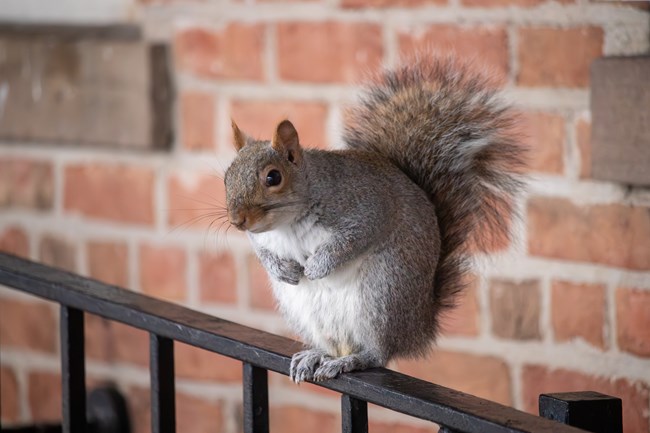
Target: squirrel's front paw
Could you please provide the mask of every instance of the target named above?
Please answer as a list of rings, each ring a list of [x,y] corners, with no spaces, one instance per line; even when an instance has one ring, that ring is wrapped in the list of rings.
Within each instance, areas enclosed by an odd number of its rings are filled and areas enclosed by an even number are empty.
[[[303,276],[304,268],[297,262],[294,260],[286,259],[279,262],[278,268],[278,272],[276,276],[280,281],[293,285],[297,285],[302,277]]]
[[[324,261],[320,255],[315,254],[309,257],[305,265],[304,271],[304,275],[310,280],[315,280],[320,279],[325,277],[330,274],[330,269],[328,265],[325,260]]]

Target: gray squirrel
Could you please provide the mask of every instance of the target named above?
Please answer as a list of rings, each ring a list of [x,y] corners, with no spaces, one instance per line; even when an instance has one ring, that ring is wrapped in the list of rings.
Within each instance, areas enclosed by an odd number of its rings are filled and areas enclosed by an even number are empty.
[[[441,313],[454,306],[457,294],[463,289],[469,269],[468,254],[486,249],[491,241],[509,236],[516,196],[522,189],[521,175],[524,164],[524,148],[513,133],[513,114],[498,98],[485,77],[452,58],[430,57],[387,71],[368,84],[359,103],[345,116],[344,150],[327,151],[303,148],[292,122],[285,120],[278,124],[270,141],[256,140],[245,135],[233,121],[234,143],[238,153],[224,175],[229,223],[246,232],[261,263],[270,276],[275,297],[282,315],[311,348],[293,354],[289,374],[295,382],[333,378],[341,373],[385,365],[394,358],[420,356],[427,353],[439,332]]]

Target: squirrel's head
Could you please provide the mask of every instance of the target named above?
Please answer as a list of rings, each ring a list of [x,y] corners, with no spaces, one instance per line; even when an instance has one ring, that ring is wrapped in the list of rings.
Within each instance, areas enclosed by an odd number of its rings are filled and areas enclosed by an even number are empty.
[[[239,229],[258,233],[270,230],[278,225],[293,219],[303,203],[301,189],[305,184],[302,180],[303,153],[296,130],[291,122],[284,120],[278,124],[271,141],[260,141],[249,138],[233,123],[234,144],[238,154],[225,173],[226,196],[228,216],[231,224]]]

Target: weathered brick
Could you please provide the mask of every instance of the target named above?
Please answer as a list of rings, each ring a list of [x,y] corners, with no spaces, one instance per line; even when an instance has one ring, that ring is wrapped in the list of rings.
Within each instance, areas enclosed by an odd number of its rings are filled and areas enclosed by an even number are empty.
[[[381,64],[383,53],[381,26],[375,24],[355,22],[300,22],[280,23],[277,29],[279,77],[284,80],[318,82],[341,82],[352,83],[358,81],[368,71],[374,70]]]
[[[106,283],[124,287],[128,286],[128,249],[126,244],[122,243],[98,241],[90,241],[87,246],[87,251],[88,269],[91,277],[97,279]]]
[[[19,207],[42,210],[51,209],[54,201],[54,191],[53,168],[49,162],[3,157],[0,161],[0,208],[7,207]]]
[[[641,356],[650,358],[650,291],[646,290],[638,290],[627,288],[618,288],[616,292],[617,336],[618,347],[623,350]]]
[[[650,210],[646,208],[615,204],[584,206],[575,205],[565,199],[545,197],[533,197],[528,204],[528,250],[533,255],[570,260],[591,262],[638,270],[650,270],[650,250],[647,246],[647,239],[650,239]]]
[[[438,24],[414,29],[404,29],[398,33],[399,50],[407,58],[415,54],[428,51],[433,51],[439,54],[455,52],[463,59],[473,59],[472,66],[481,71],[491,73],[493,84],[503,84],[507,79],[509,67],[508,52],[508,38],[506,30],[502,27],[483,26],[477,27],[472,27]]]
[[[58,335],[58,322],[50,305],[39,301],[33,302],[0,298],[0,335],[0,340],[3,346],[19,348],[43,352],[54,353],[57,347]]]
[[[60,422],[62,406],[61,399],[61,378],[59,374],[38,371],[32,372],[28,375],[28,399],[32,420],[38,422]]]
[[[10,367],[2,366],[0,369],[0,418],[3,423],[12,423],[18,421],[19,417],[18,385],[16,376],[14,372]]]
[[[234,259],[229,252],[213,253],[204,252],[199,255],[199,280],[200,296],[202,301],[222,303],[236,303],[237,299],[237,276]]]
[[[256,256],[252,255],[248,257],[247,264],[250,287],[250,303],[252,307],[270,310],[275,310],[276,303],[273,294],[268,274],[261,264]]]
[[[90,314],[85,314],[85,348],[88,358],[103,361],[108,363],[121,362],[143,366],[149,366],[149,334],[145,331],[112,321]]]
[[[348,8],[407,8],[438,5],[446,5],[449,0],[342,0],[341,6]]]
[[[625,379],[614,380],[606,378],[587,375],[583,373],[563,369],[551,370],[546,367],[535,365],[531,366],[524,366],[522,374],[522,392],[525,410],[537,415],[539,394],[546,393],[566,392],[590,390],[618,397],[623,400],[623,423],[625,432],[647,432],[650,426],[648,420],[648,411],[643,409],[648,407],[649,390],[648,385],[640,382],[633,383]]]
[[[182,248],[174,247],[163,247],[145,244],[140,246],[139,253],[140,286],[144,293],[167,300],[180,301],[185,298],[186,290],[186,253]]]
[[[167,200],[169,208],[167,221],[172,229],[192,229],[212,231],[218,234],[222,227],[228,224],[225,203],[225,189],[223,180],[216,175],[200,174],[184,171],[173,174],[169,179]]]
[[[580,178],[591,178],[591,159],[592,155],[591,144],[591,122],[584,119],[578,119],[576,126],[576,136],[578,148],[580,156]]]
[[[272,406],[270,412],[270,431],[276,432],[293,433],[313,432],[326,433],[340,432],[340,415],[327,412],[313,410],[297,406]]]
[[[492,319],[492,332],[498,337],[524,340],[537,339],[541,338],[539,322],[541,303],[539,284],[538,280],[528,280],[517,282],[502,280],[491,280],[490,285],[490,307]]]
[[[474,355],[465,353],[436,350],[427,359],[421,360],[398,361],[398,370],[404,373],[421,379],[507,405],[512,405],[510,373],[507,364],[501,359],[490,356]]]
[[[294,124],[299,134],[301,145],[308,147],[326,148],[325,126],[327,114],[327,108],[325,104],[316,102],[281,101],[241,100],[234,100],[231,106],[231,118],[235,120],[239,128],[251,137],[262,139],[271,139],[275,128],[280,121],[288,119]]]
[[[154,202],[153,191],[154,177],[152,169],[130,165],[113,165],[93,163],[91,164],[74,164],[65,168],[64,205],[66,212],[76,212],[89,217],[128,223],[141,224],[152,224],[154,220]]]
[[[596,27],[581,27],[564,29],[540,27],[533,28],[520,28],[518,34],[518,46],[519,70],[517,81],[518,85],[527,86],[586,87],[589,83],[589,69],[592,61],[602,55],[604,37],[602,28]]]
[[[263,72],[264,25],[259,24],[253,24],[231,23],[218,30],[211,30],[203,28],[187,28],[175,35],[174,46],[175,54],[179,67],[194,74],[210,78],[221,79],[248,80],[263,80]]]
[[[551,317],[556,341],[566,341],[575,338],[580,338],[597,347],[604,348],[605,316],[605,286],[597,284],[581,284],[564,281],[553,281],[551,304],[552,308]]]
[[[213,150],[215,146],[215,104],[214,97],[208,93],[196,92],[184,92],[180,98],[181,122],[181,142],[184,149],[189,150]]]
[[[475,336],[479,334],[480,317],[479,304],[477,292],[478,288],[478,282],[476,278],[472,278],[472,280],[462,293],[457,302],[457,307],[445,315],[442,319],[443,334],[469,336]]]
[[[77,252],[76,245],[69,241],[52,235],[44,235],[40,242],[39,249],[39,259],[42,263],[67,270],[71,272],[76,272],[77,266]]]
[[[523,114],[523,120],[522,125],[524,129],[524,135],[526,139],[526,143],[530,149],[529,160],[529,168],[534,171],[558,174],[562,174],[564,169],[564,164],[563,160],[565,141],[565,132],[564,117],[550,113],[536,112],[528,112]]]
[[[202,381],[229,382],[241,382],[242,378],[242,362],[182,343],[177,342],[174,344],[175,358],[175,367],[177,376],[180,377]]]
[[[8,253],[27,258],[29,257],[29,242],[27,234],[21,227],[12,226],[4,229],[0,235],[0,251]]]

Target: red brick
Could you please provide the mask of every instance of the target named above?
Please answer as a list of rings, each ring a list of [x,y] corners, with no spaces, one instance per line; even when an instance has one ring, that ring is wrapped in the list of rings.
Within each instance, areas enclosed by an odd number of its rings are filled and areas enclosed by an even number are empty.
[[[473,278],[470,284],[459,298],[457,307],[448,313],[443,318],[443,334],[467,336],[475,336],[479,334],[480,317],[479,304],[477,292],[478,286],[476,278]]]
[[[589,83],[589,69],[592,61],[602,55],[604,35],[602,29],[598,27],[580,27],[567,29],[549,28],[523,28],[519,30],[518,39],[519,73],[517,79],[517,83],[524,86],[575,87],[587,87]]]
[[[199,278],[200,296],[202,301],[224,303],[236,303],[237,299],[237,277],[234,260],[231,254],[226,252],[220,253],[210,253],[204,252],[199,255]]]
[[[180,68],[200,76],[218,79],[251,80],[263,80],[263,66],[264,26],[260,24],[248,24],[232,23],[218,30],[211,30],[199,28],[188,28],[177,34],[174,41],[175,55]]]
[[[492,332],[498,337],[522,340],[541,339],[539,327],[541,304],[539,281],[535,280],[528,280],[517,282],[502,280],[491,280],[490,285],[490,306],[492,321]]]
[[[51,209],[53,205],[54,193],[53,169],[51,164],[47,162],[10,158],[1,158],[0,163],[0,208],[13,206],[41,210]]]
[[[29,243],[27,235],[23,229],[19,227],[14,226],[5,228],[3,232],[0,235],[0,251],[8,253],[27,258],[29,258]]]
[[[618,288],[616,292],[617,334],[617,339],[619,347],[623,350],[637,355],[650,358],[650,291],[646,290],[639,290],[624,288]]]
[[[467,393],[508,405],[512,404],[510,373],[507,364],[501,359],[490,356],[473,355],[465,353],[436,350],[427,359],[415,361],[399,361],[398,366],[400,372]]]
[[[112,321],[90,314],[85,314],[85,345],[88,358],[103,361],[110,363],[121,362],[147,367],[149,363],[149,334],[145,331]]]
[[[184,149],[191,150],[213,150],[215,142],[215,104],[214,97],[209,94],[198,92],[187,92],[182,94],[180,98],[181,114],[181,142]]]
[[[10,423],[18,421],[19,417],[18,385],[16,376],[13,370],[8,367],[2,366],[0,369],[0,418],[3,423]]]
[[[326,148],[325,126],[327,114],[327,108],[325,104],[314,102],[280,101],[261,101],[237,100],[232,102],[231,111],[231,118],[235,120],[240,129],[250,136],[259,139],[270,139],[278,123],[285,119],[289,119],[295,126],[298,132],[302,146],[309,147]]]
[[[578,148],[580,156],[580,178],[591,178],[591,158],[592,154],[591,147],[591,122],[584,119],[579,119],[576,125],[576,136]]]
[[[381,64],[383,53],[381,26],[374,24],[356,22],[352,23],[344,22],[293,22],[279,24],[277,30],[279,76],[283,80],[318,82],[340,82],[351,83],[359,81],[368,71],[374,70]]]
[[[61,379],[60,375],[46,372],[31,372],[28,377],[28,398],[32,419],[33,421],[42,422],[50,422],[61,421],[61,413],[62,409],[61,396]]]
[[[576,338],[580,338],[597,347],[604,348],[605,344],[604,338],[605,316],[605,286],[597,284],[580,284],[563,281],[552,281],[552,323],[556,341],[566,341]]]
[[[586,206],[577,206],[565,199],[544,197],[531,198],[528,204],[528,251],[533,255],[570,260],[590,262],[637,270],[650,270],[650,249],[647,242],[650,237],[650,211],[646,208],[614,204]]]
[[[154,199],[153,195],[154,177],[152,170],[142,167],[123,165],[108,165],[96,163],[92,164],[74,164],[65,168],[64,204],[65,210],[69,212],[76,212],[89,217],[128,223],[141,224],[154,224]]]
[[[39,246],[39,260],[43,263],[52,266],[67,270],[71,272],[76,272],[77,268],[77,246],[68,240],[51,235],[45,235],[41,240]]]
[[[276,301],[273,295],[271,285],[268,274],[259,261],[256,256],[252,255],[248,257],[248,269],[250,288],[250,303],[252,307],[270,310],[275,310]]]
[[[142,291],[150,295],[168,300],[179,301],[185,299],[186,289],[186,253],[182,248],[174,247],[161,247],[150,245],[141,245],[139,251],[140,286]]]
[[[242,362],[182,343],[177,342],[174,344],[175,350],[175,362],[176,374],[179,377],[204,381],[229,382],[241,382],[242,378]]]
[[[461,4],[465,6],[472,7],[490,8],[497,7],[506,7],[510,6],[523,7],[533,7],[542,4],[548,0],[461,0]],[[566,0],[562,0],[559,2],[566,2]]]
[[[397,423],[382,423],[374,421],[369,421],[369,431],[373,433],[435,433],[439,431],[437,427],[433,426],[429,427],[413,426],[405,424]]]
[[[438,54],[455,53],[464,60],[471,60],[475,68],[482,71],[486,70],[493,75],[492,83],[503,84],[507,79],[509,67],[508,52],[508,38],[506,30],[502,27],[470,27],[439,24],[435,24],[427,27],[402,30],[398,35],[399,50],[407,58],[421,52],[433,51]]]
[[[528,112],[523,115],[522,124],[527,145],[530,149],[529,160],[529,168],[534,171],[539,172],[544,172],[556,174],[562,174],[564,169],[563,159],[565,142],[565,130],[564,117],[557,115],[548,113],[536,112]]]
[[[449,0],[342,0],[341,6],[349,8],[386,8],[395,7],[404,8],[438,5],[446,5]]]
[[[125,243],[90,241],[87,246],[88,268],[91,277],[97,279],[106,283],[124,287],[128,286],[128,249]]]
[[[650,426],[648,420],[648,413],[647,409],[649,402],[648,398],[649,392],[648,385],[640,382],[633,383],[625,379],[616,380],[600,377],[596,377],[573,371],[561,369],[557,370],[550,370],[542,366],[524,366],[522,376],[522,389],[525,411],[537,414],[539,394],[546,393],[566,392],[591,390],[618,397],[623,400],[623,423],[625,432],[647,432]]]
[[[209,231],[214,230],[217,234],[224,224],[227,228],[228,222],[225,203],[225,187],[222,179],[216,175],[198,174],[187,172],[180,172],[171,176],[168,182],[168,195],[167,199],[169,208],[168,215],[168,224],[174,229],[193,229]]]
[[[187,395],[182,393],[176,393],[177,431],[185,433],[202,433],[217,432],[226,430],[224,423],[224,417],[222,412],[221,403],[217,401],[212,401]]]
[[[270,414],[270,431],[274,432],[293,433],[313,432],[324,433],[329,433],[340,432],[340,415],[327,412],[318,411],[296,406],[282,406],[278,407],[271,407]]]
[[[58,339],[58,321],[50,305],[39,301],[34,302],[14,300],[4,298],[0,298],[0,334],[0,340],[3,346],[14,347],[42,352],[55,353]]]
[[[177,430],[184,433],[199,433],[218,432],[226,430],[223,424],[224,416],[220,401],[213,401],[192,396],[177,391],[175,398],[176,402]],[[134,387],[127,390],[127,403],[134,433],[151,433],[150,389],[146,388]]]

